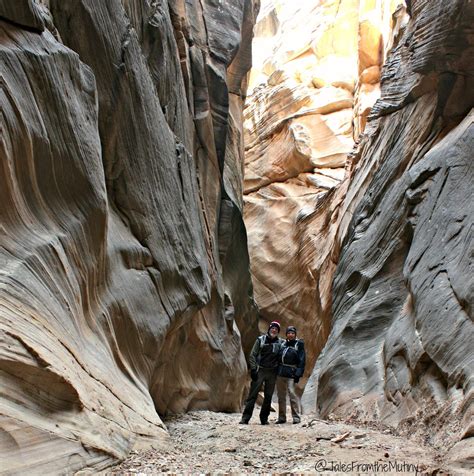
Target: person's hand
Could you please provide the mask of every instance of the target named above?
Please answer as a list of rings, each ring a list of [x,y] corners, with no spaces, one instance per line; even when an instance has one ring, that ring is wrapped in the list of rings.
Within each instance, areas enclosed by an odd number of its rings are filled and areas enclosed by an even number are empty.
[[[252,381],[256,381],[258,377],[258,372],[255,368],[255,370],[251,370],[251,377]]]
[[[295,375],[294,379],[294,383],[297,384],[299,382],[300,378],[301,377],[296,377]]]

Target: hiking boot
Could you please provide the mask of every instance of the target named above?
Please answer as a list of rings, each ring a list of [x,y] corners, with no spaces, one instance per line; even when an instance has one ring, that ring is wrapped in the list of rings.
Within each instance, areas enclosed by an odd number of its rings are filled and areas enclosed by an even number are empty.
[[[286,423],[286,420],[279,419],[274,423],[277,424],[282,424]]]
[[[293,424],[298,424],[302,421],[298,418],[294,418],[296,419],[293,419]]]
[[[239,422],[239,424],[248,424],[248,421],[244,419],[241,419]]]

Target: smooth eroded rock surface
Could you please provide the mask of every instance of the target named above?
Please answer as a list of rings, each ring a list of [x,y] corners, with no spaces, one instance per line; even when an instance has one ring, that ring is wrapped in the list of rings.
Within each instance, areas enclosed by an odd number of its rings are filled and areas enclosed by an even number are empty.
[[[473,196],[474,100],[474,46],[471,33],[474,10],[471,2],[431,2],[411,1],[411,19],[402,29],[382,71],[381,98],[372,109],[365,135],[351,164],[351,181],[341,208],[342,217],[336,240],[342,244],[332,290],[333,304],[332,331],[305,391],[305,405],[316,405],[320,414],[382,421],[391,425],[421,424],[428,428],[428,438],[433,444],[449,448],[455,443],[450,459],[462,469],[472,468],[473,452],[474,313],[473,231],[474,219]]]
[[[112,0],[107,2],[52,0],[43,4],[30,1],[0,2],[0,32],[2,127],[0,182],[0,295],[2,415],[1,426],[2,467],[11,473],[76,471],[88,467],[98,470],[127,455],[132,448],[163,442],[166,432],[159,415],[201,408],[225,411],[239,411],[246,374],[245,352],[252,344],[256,329],[241,201],[243,152],[241,126],[243,79],[249,66],[251,31],[258,5],[251,0],[221,2]]]
[[[262,331],[272,319],[279,320],[284,327],[293,323],[307,343],[308,375],[329,334],[332,309],[332,280],[340,245],[337,235],[341,206],[349,180],[348,157],[364,127],[370,109],[379,96],[380,71],[386,48],[392,40],[393,22],[391,15],[396,9],[395,2],[374,3],[352,0],[348,1],[263,2],[256,26],[254,44],[254,62],[249,81],[250,92],[244,112],[245,151],[244,210],[256,303],[260,310]]]

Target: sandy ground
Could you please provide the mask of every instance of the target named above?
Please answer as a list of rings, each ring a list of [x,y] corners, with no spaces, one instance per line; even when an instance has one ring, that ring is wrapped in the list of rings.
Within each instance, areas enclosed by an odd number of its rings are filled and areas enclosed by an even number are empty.
[[[301,424],[295,425],[290,422],[283,425],[275,425],[276,415],[272,412],[270,425],[263,426],[259,424],[258,415],[254,415],[249,425],[239,425],[240,414],[229,414],[198,411],[165,421],[169,430],[170,440],[166,449],[133,452],[127,460],[106,473],[115,475],[136,474],[147,475],[164,473],[191,474],[353,474],[453,474],[449,469],[443,468],[442,457],[416,437],[402,437],[394,435],[391,431],[316,419],[310,415],[303,416]]]

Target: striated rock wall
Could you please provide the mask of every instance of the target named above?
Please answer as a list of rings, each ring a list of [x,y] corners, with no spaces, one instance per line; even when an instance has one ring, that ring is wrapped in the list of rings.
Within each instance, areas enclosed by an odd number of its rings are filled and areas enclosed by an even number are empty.
[[[472,167],[474,90],[473,85],[472,2],[458,0],[451,2],[421,0],[406,2],[343,1],[263,3],[255,32],[254,62],[245,112],[246,155],[244,216],[247,227],[256,301],[261,311],[261,323],[278,318],[284,325],[295,324],[307,342],[310,369],[323,349],[302,397],[305,408],[318,410],[321,415],[377,420],[412,432],[419,421],[433,444],[451,451],[449,457],[465,465],[472,464],[473,402],[473,217]]]
[[[244,216],[248,234],[255,298],[261,312],[262,324],[276,318],[285,326],[293,323],[307,342],[308,368],[311,369],[329,334],[332,309],[331,288],[337,253],[336,234],[340,218],[340,206],[348,184],[347,158],[364,126],[368,112],[379,95],[380,67],[397,25],[404,21],[404,7],[397,8],[398,2],[334,1],[263,2],[255,30],[254,49],[254,63],[250,77],[250,91],[244,112],[245,146]]]
[[[458,0],[451,2],[415,0],[408,3],[410,21],[400,29],[382,71],[381,97],[372,109],[363,138],[350,166],[350,183],[339,213],[342,217],[336,236],[335,252],[338,263],[332,288],[333,304],[332,330],[305,391],[305,405],[316,406],[322,416],[330,415],[382,421],[391,425],[400,424],[412,432],[417,425],[424,425],[432,443],[450,452],[447,457],[458,462],[460,468],[472,468],[474,457],[473,431],[474,333],[474,237],[473,152],[474,148],[474,46],[472,34],[474,11],[472,2]]]
[[[0,1],[0,32],[2,127],[0,185],[0,241],[1,409],[2,468],[12,473],[38,472],[57,473],[105,467],[140,445],[159,444],[167,436],[158,414],[203,408],[239,412],[246,369],[244,354],[257,332],[242,211],[243,140],[241,130],[242,100],[246,87],[244,79],[250,64],[251,33],[259,3],[252,0],[213,1],[85,0],[14,1]]]

